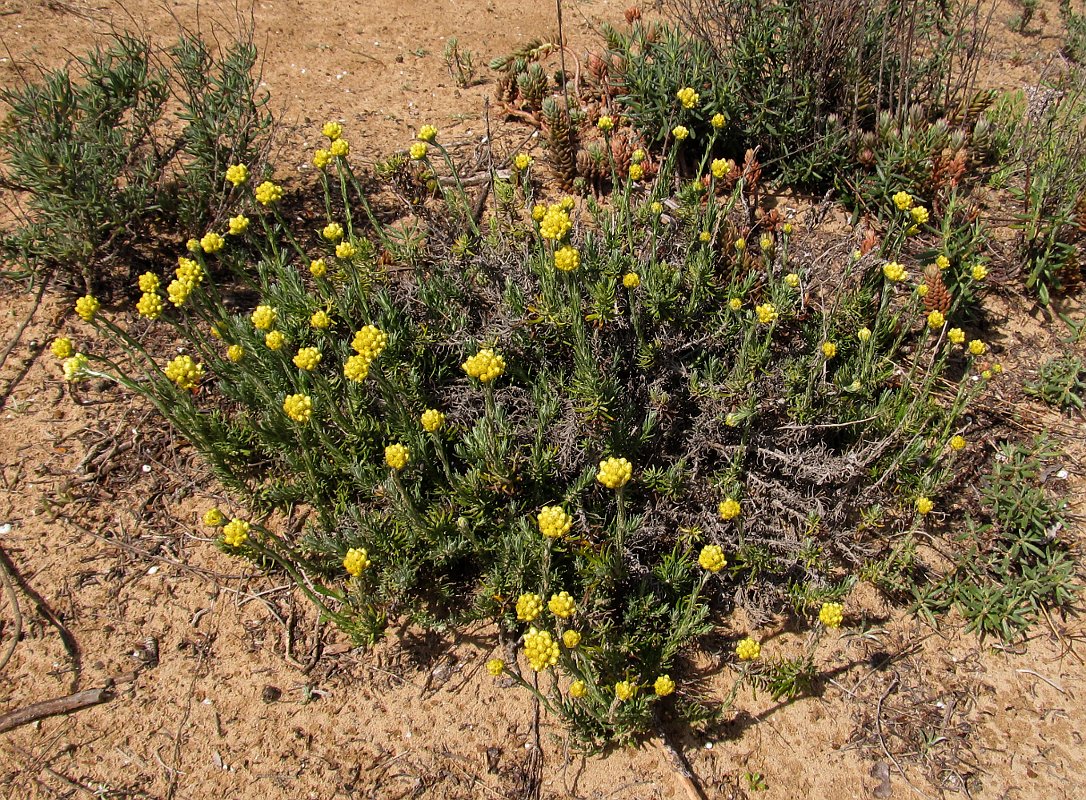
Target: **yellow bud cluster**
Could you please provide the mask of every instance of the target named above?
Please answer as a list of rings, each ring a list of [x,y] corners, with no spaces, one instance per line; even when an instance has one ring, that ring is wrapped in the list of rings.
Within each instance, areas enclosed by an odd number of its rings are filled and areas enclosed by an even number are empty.
[[[699,555],[698,562],[701,567],[706,570],[713,573],[719,573],[727,564],[727,560],[720,545],[706,545],[702,549]]]
[[[410,452],[406,446],[401,443],[393,443],[385,447],[385,460],[387,465],[394,470],[402,470],[410,462]]]
[[[503,357],[497,354],[491,348],[484,348],[474,355],[469,357],[461,366],[470,377],[474,377],[484,384],[493,381],[504,373],[506,365]]]
[[[911,196],[906,191],[900,191],[893,196],[893,201],[898,210],[903,212],[907,211],[912,207],[913,201]]]
[[[231,362],[236,363],[241,361],[245,353],[243,346],[236,344],[229,346],[227,350],[227,357]]]
[[[420,127],[417,136],[418,139],[424,142],[430,143],[435,141],[438,134],[438,128],[430,124],[425,124]]]
[[[486,662],[486,670],[491,676],[496,678],[501,676],[505,669],[505,664],[503,660],[495,658],[492,658]]]
[[[98,300],[89,294],[82,297],[78,298],[75,304],[75,310],[77,314],[84,322],[92,322],[100,308],[100,304]]]
[[[565,631],[562,635],[562,639],[564,646],[568,649],[574,649],[580,644],[582,637],[578,631],[570,629]]]
[[[340,138],[331,143],[329,150],[331,156],[341,158],[346,157],[349,153],[349,143],[346,139]]]
[[[571,683],[568,691],[571,697],[578,699],[583,698],[587,693],[587,687],[584,681],[578,679]]]
[[[331,326],[331,318],[324,310],[318,310],[310,317],[310,324],[312,328],[319,330],[325,330]]]
[[[265,207],[282,199],[283,195],[283,191],[282,187],[270,181],[265,181],[256,188],[254,195],[257,202]]]
[[[412,159],[418,161],[426,157],[428,150],[428,144],[421,142],[416,142],[409,147],[409,154]]]
[[[540,631],[535,628],[530,628],[524,639],[524,650],[530,666],[535,672],[540,672],[556,664],[559,656],[559,647],[548,631]]]
[[[561,619],[567,619],[572,616],[576,611],[576,606],[574,600],[568,592],[564,591],[552,595],[548,603],[548,607],[552,614]]]
[[[427,409],[421,416],[420,421],[424,430],[430,433],[434,433],[441,429],[445,423],[445,415],[440,411],[436,409]]]
[[[359,577],[371,564],[367,551],[363,548],[349,548],[343,560],[344,569],[353,577]]]
[[[597,481],[609,489],[617,490],[623,487],[632,478],[632,464],[625,457],[610,457],[600,462],[597,474]]]
[[[72,357],[66,359],[63,363],[63,368],[65,379],[70,382],[78,382],[87,377],[85,371],[89,363],[88,359],[84,354],[76,352]]]
[[[516,614],[519,621],[526,622],[530,622],[534,620],[542,613],[543,607],[543,601],[539,594],[532,593],[524,593],[518,599],[516,605]]]
[[[59,359],[64,359],[72,357],[75,352],[74,345],[71,339],[67,337],[58,337],[53,342],[51,346],[51,351],[53,355]]]
[[[730,520],[739,516],[741,512],[741,507],[738,501],[729,497],[718,504],[718,513],[722,520]]]
[[[677,98],[684,109],[692,109],[700,102],[700,96],[692,87],[684,87],[677,91]]]
[[[756,305],[755,312],[759,323],[764,324],[769,324],[776,321],[780,316],[773,304],[769,303]]]
[[[357,253],[357,248],[350,242],[345,241],[338,243],[335,249],[335,253],[337,257],[344,260],[348,260],[354,257]]]
[[[840,627],[843,621],[843,604],[835,602],[827,602],[822,605],[819,614],[819,620],[826,628],[835,629]]]
[[[672,134],[676,140],[676,141],[681,142],[687,139],[691,135],[689,130],[686,126],[678,125],[672,129]]]
[[[349,379],[356,382],[363,382],[368,375],[370,360],[364,356],[359,355],[355,355],[348,358],[344,366],[344,375]]]
[[[181,355],[171,360],[164,369],[165,376],[179,388],[188,391],[195,390],[199,382],[204,377],[204,370],[202,364],[196,363],[189,355]]]
[[[748,637],[739,641],[736,646],[735,651],[738,658],[743,661],[752,661],[758,659],[761,653],[761,644],[752,638]]]
[[[286,341],[286,337],[278,330],[273,330],[265,335],[265,344],[270,350],[277,351],[282,348]]]
[[[150,293],[157,292],[160,286],[160,278],[155,274],[151,272],[145,272],[138,277],[138,286],[141,292],[146,293]]]
[[[226,520],[218,507],[210,507],[205,513],[202,520],[204,525],[210,527],[219,527],[223,525]]]
[[[343,132],[342,126],[339,122],[333,121],[327,121],[322,127],[322,135],[334,142],[335,140],[339,139]]]
[[[732,166],[726,159],[715,159],[711,162],[710,167],[711,173],[715,179],[720,180],[724,179],[730,172]]]
[[[629,700],[635,696],[637,689],[637,685],[629,681],[620,681],[615,684],[614,690],[616,698],[620,701],[625,701]]]
[[[343,237],[344,231],[341,225],[336,222],[329,222],[322,230],[322,235],[324,239],[330,242],[339,242]]]
[[[223,527],[222,535],[224,543],[231,547],[240,547],[247,541],[250,528],[250,524],[246,521],[238,518],[234,518]]]
[[[311,371],[317,367],[321,360],[322,355],[319,349],[315,347],[306,347],[300,349],[294,357],[293,362],[298,368],[304,371]]]
[[[542,535],[550,539],[556,539],[568,533],[572,524],[572,518],[561,506],[544,506],[540,511],[537,517],[538,526]]]
[[[237,215],[229,219],[229,226],[228,230],[231,235],[240,235],[248,229],[250,222],[249,218],[244,215]]]
[[[211,254],[216,253],[224,247],[225,243],[225,239],[219,234],[215,232],[208,232],[200,240],[201,247],[206,253]]]
[[[655,694],[659,697],[665,697],[671,694],[675,691],[676,685],[669,675],[665,674],[656,678],[653,685]]]
[[[560,205],[556,204],[548,207],[540,223],[540,235],[545,239],[559,241],[565,238],[572,228],[572,223],[568,214]]]
[[[626,272],[623,277],[623,284],[626,289],[634,289],[639,287],[641,282],[640,277],[636,272]]]
[[[157,293],[148,292],[141,295],[141,299],[137,302],[136,309],[140,316],[152,320],[157,320],[161,315],[164,307],[162,299]]]
[[[310,261],[309,270],[312,276],[316,278],[323,278],[327,273],[327,266],[324,259],[315,259]]]
[[[318,169],[323,169],[332,161],[332,155],[327,149],[319,148],[314,152],[313,161],[313,165]]]
[[[387,346],[388,340],[387,334],[373,325],[367,325],[355,333],[351,346],[358,354],[371,362],[379,356]]]
[[[313,406],[311,398],[307,395],[301,394],[293,394],[286,397],[283,404],[283,410],[292,421],[299,423],[305,423],[309,421],[312,415]]]
[[[897,262],[889,262],[883,266],[883,273],[886,278],[892,282],[899,282],[904,280],[907,276],[904,266]]]
[[[247,181],[248,177],[248,170],[245,164],[235,164],[227,168],[225,175],[227,181],[236,187]]]
[[[580,256],[578,251],[572,246],[566,246],[557,250],[554,255],[555,268],[560,271],[569,272],[576,270],[580,264]]]

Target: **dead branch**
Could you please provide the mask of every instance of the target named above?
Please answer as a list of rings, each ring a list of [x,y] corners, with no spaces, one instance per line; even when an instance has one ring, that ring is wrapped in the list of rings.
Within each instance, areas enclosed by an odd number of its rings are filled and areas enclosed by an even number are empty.
[[[53,716],[71,713],[110,701],[114,696],[112,680],[104,686],[86,690],[62,697],[36,703],[0,716],[0,733],[7,732],[23,725]]]

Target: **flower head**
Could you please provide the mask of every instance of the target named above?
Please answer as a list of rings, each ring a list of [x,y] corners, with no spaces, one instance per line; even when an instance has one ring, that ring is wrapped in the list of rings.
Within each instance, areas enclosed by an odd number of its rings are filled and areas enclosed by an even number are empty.
[[[179,388],[186,391],[191,391],[196,389],[199,382],[204,376],[204,370],[202,364],[196,363],[189,355],[181,355],[169,361],[164,370],[165,376]]]
[[[921,496],[916,499],[915,505],[917,512],[922,515],[926,515],[934,509],[934,502],[925,496]]]
[[[440,430],[444,426],[446,418],[442,412],[436,409],[427,409],[421,416],[421,424],[424,430],[430,433],[434,433]]]
[[[974,281],[982,281],[988,276],[988,269],[982,264],[975,264],[971,270],[971,275]]]
[[[985,343],[977,338],[969,342],[968,349],[971,354],[975,356],[983,355],[987,351],[987,347]]]
[[[204,525],[208,527],[221,527],[225,522],[225,518],[219,508],[215,507],[211,507],[204,513],[202,520]]]
[[[182,280],[174,280],[167,286],[167,296],[171,303],[177,307],[181,307],[188,298],[194,287],[193,282]]]
[[[417,161],[422,160],[427,155],[428,145],[423,142],[416,142],[410,146],[409,151],[410,158]]]
[[[580,644],[582,637],[578,631],[571,629],[567,629],[562,635],[562,639],[564,646],[568,649],[574,649]]]
[[[941,328],[945,322],[945,317],[939,310],[933,310],[928,314],[927,321],[928,327],[934,330]]]
[[[669,675],[665,674],[656,678],[653,685],[655,694],[659,697],[664,697],[670,695],[675,691],[676,685]]]
[[[614,128],[614,121],[612,117],[607,115],[601,115],[597,122],[597,127],[601,132],[608,133]]]
[[[282,187],[270,181],[265,181],[256,188],[254,195],[257,202],[264,206],[270,205],[282,199],[283,195],[283,191]]]
[[[719,545],[707,545],[702,548],[697,561],[703,569],[713,573],[718,573],[727,565],[727,561],[722,549]]]
[[[922,206],[912,207],[909,213],[911,218],[915,224],[919,225],[927,223],[929,220],[929,213],[928,209]]]
[[[819,612],[819,620],[827,628],[835,629],[841,626],[843,619],[843,604],[835,602],[826,602],[822,606]]]
[[[63,371],[66,380],[73,383],[79,382],[87,377],[86,370],[90,362],[85,354],[77,352],[71,357],[66,359],[63,363]]]
[[[357,254],[357,249],[351,242],[343,241],[336,245],[335,254],[338,258],[345,260],[353,258]]]
[[[147,292],[142,295],[136,306],[137,312],[143,317],[152,320],[156,320],[161,316],[163,309],[163,302],[161,297],[156,293]]]
[[[949,444],[952,450],[957,451],[967,447],[967,440],[962,435],[955,435],[950,439]]]
[[[723,179],[730,173],[731,165],[726,159],[714,159],[710,165],[710,169],[711,173],[715,179],[719,180]]]
[[[242,164],[235,164],[227,168],[225,175],[227,181],[236,187],[247,181],[248,177],[248,170],[246,165]]]
[[[230,547],[241,547],[247,540],[250,529],[250,525],[247,521],[237,518],[233,518],[223,527],[222,534],[223,542]]]
[[[299,350],[293,359],[293,363],[300,369],[304,371],[311,371],[317,367],[321,360],[322,355],[319,349],[315,347],[304,347]]]
[[[324,239],[330,242],[338,242],[343,238],[344,232],[342,226],[336,222],[329,222],[322,230],[322,235]]]
[[[312,276],[316,278],[321,278],[325,276],[327,272],[327,266],[325,261],[322,257],[321,259],[315,259],[310,261],[309,270]]]
[[[753,661],[760,657],[761,650],[760,643],[750,637],[746,637],[738,642],[735,649],[735,652],[738,658],[743,661]]]
[[[907,275],[904,266],[897,262],[889,262],[883,266],[883,274],[890,282],[899,282],[904,280]]]
[[[835,343],[831,341],[827,341],[822,343],[821,350],[823,355],[827,360],[833,358],[837,352],[837,347]]]
[[[559,656],[559,647],[548,631],[540,631],[533,627],[524,635],[524,650],[530,666],[535,672],[540,672],[556,664]]]
[[[323,310],[318,310],[311,315],[310,322],[311,327],[318,330],[325,330],[331,326],[331,317]]]
[[[684,87],[677,91],[677,98],[680,102],[683,108],[688,110],[694,108],[700,100],[700,96],[692,87]]]
[[[737,312],[742,309],[742,301],[739,297],[734,297],[729,300],[728,305],[732,311]]]
[[[426,124],[421,126],[418,132],[417,137],[420,141],[429,143],[435,141],[438,134],[438,128],[430,124]]]
[[[349,548],[342,562],[345,570],[353,577],[359,577],[365,569],[371,565],[367,550],[363,548]]]
[[[286,397],[283,404],[283,410],[292,421],[299,423],[305,423],[309,421],[312,415],[312,400],[308,395],[300,394],[293,394]]]
[[[489,348],[484,348],[474,355],[469,357],[461,366],[467,374],[485,384],[493,381],[504,373],[506,365],[504,359]]]
[[[572,518],[561,506],[544,506],[537,515],[537,524],[542,535],[550,539],[556,539],[568,533],[572,525]]]
[[[644,167],[640,164],[635,163],[630,165],[628,173],[629,179],[634,182],[642,180],[644,176]]]
[[[726,123],[726,118],[724,114],[720,113],[716,113],[711,119],[710,122],[713,128],[718,130],[723,128]]]
[[[912,207],[913,201],[911,195],[904,191],[900,191],[893,196],[893,201],[898,210],[903,212],[907,211]]]
[[[730,497],[722,501],[718,506],[718,514],[722,520],[730,520],[738,517],[741,513],[741,507],[738,501]]]
[[[139,276],[138,282],[138,286],[141,292],[146,293],[150,293],[157,292],[160,286],[160,277],[151,272],[145,272]]]
[[[681,142],[688,138],[690,135],[689,129],[682,125],[677,125],[672,130],[672,134],[677,141]]]
[[[249,218],[242,214],[230,218],[228,230],[231,235],[239,235],[243,233],[248,229],[250,223]]]
[[[935,261],[936,266],[941,270],[947,269],[950,265],[950,261],[946,255],[940,254]]]
[[[53,342],[51,346],[51,351],[53,355],[59,359],[66,359],[72,357],[75,352],[74,345],[71,339],[67,337],[58,337]]]
[[[332,153],[328,150],[323,148],[319,148],[314,152],[313,161],[313,165],[318,169],[323,169],[328,166],[332,159]]]
[[[574,600],[568,592],[564,591],[552,595],[548,603],[548,608],[555,616],[566,620],[576,612],[576,606]]]
[[[522,172],[528,169],[533,164],[533,158],[529,155],[525,153],[520,153],[515,156],[513,164],[516,170]]]
[[[870,329],[865,326],[858,329],[857,334],[857,339],[861,342],[866,342],[870,340],[872,333]]]
[[[100,308],[100,304],[98,300],[89,294],[77,299],[75,306],[76,313],[84,322],[92,322]]]
[[[950,342],[955,345],[962,345],[966,338],[963,330],[956,327],[948,330],[947,337]]]
[[[355,355],[348,358],[344,366],[344,375],[349,379],[356,382],[363,382],[368,375],[368,371],[371,360],[365,356],[359,355]]]
[[[600,462],[597,477],[598,482],[610,489],[617,490],[623,487],[632,478],[632,465],[625,457],[610,457]]]
[[[625,288],[630,289],[636,289],[640,284],[640,278],[638,274],[634,272],[628,272],[624,274],[622,281]]]
[[[338,122],[334,121],[327,121],[322,128],[322,135],[329,139],[331,141],[335,141],[342,135],[343,131],[342,125]]]
[[[545,239],[557,241],[564,239],[573,226],[567,211],[556,204],[548,207],[540,224],[540,235]]]
[[[577,269],[580,263],[580,256],[578,251],[573,247],[567,245],[557,250],[554,254],[554,258],[555,268],[560,271],[567,272],[571,272]]]
[[[505,669],[505,664],[503,660],[495,658],[491,658],[486,663],[486,670],[491,676],[496,678],[501,676]]]
[[[797,288],[800,284],[800,276],[796,273],[788,273],[784,278],[784,282],[788,287],[793,288]]]
[[[387,346],[389,336],[384,332],[371,324],[365,326],[355,333],[351,346],[358,354],[371,361],[377,358]]]
[[[406,446],[401,443],[393,443],[385,447],[385,460],[387,465],[394,470],[399,471],[406,467],[410,460],[410,452]]]
[[[637,688],[634,683],[624,680],[616,683],[614,689],[616,698],[620,701],[626,701],[632,698],[636,693]]]
[[[349,154],[349,143],[347,139],[340,138],[331,143],[329,150],[331,156],[343,158]]]
[[[227,348],[227,357],[231,362],[236,363],[240,362],[244,356],[244,347],[235,343]]]
[[[250,316],[254,326],[257,330],[269,330],[275,325],[277,318],[277,312],[276,308],[266,305],[259,305]]]
[[[571,682],[569,689],[569,695],[575,699],[583,698],[587,693],[587,687],[584,681],[579,679]]]
[[[286,341],[286,337],[278,330],[269,331],[265,336],[265,344],[270,350],[277,351],[282,348]]]
[[[773,304],[769,303],[756,305],[755,310],[759,323],[766,324],[770,324],[778,319],[779,315]]]

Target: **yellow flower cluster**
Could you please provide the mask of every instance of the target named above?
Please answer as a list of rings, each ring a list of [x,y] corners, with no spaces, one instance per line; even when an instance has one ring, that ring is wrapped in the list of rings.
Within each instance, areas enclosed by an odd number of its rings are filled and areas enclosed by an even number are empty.
[[[569,689],[569,695],[575,699],[583,698],[587,693],[587,687],[584,681],[579,679],[571,682]]]
[[[170,301],[177,307],[182,306],[196,286],[202,283],[204,276],[203,268],[198,262],[181,255],[178,259],[178,267],[175,271],[176,279],[172,281],[167,288],[167,294]]]
[[[914,223],[918,225],[927,223],[930,217],[928,209],[922,206],[915,206],[910,211],[910,216]]]
[[[672,134],[676,140],[676,141],[681,142],[685,140],[689,137],[690,133],[689,129],[682,125],[677,125],[672,130]]]
[[[426,124],[421,126],[416,137],[421,141],[429,143],[435,141],[438,134],[438,128],[430,124]]]
[[[51,346],[51,351],[53,355],[59,359],[64,359],[72,357],[75,352],[74,345],[71,339],[67,337],[58,337],[53,342]]]
[[[640,164],[635,163],[630,165],[628,174],[631,181],[640,181],[644,176],[644,167]]]
[[[329,151],[332,156],[341,158],[347,156],[349,152],[349,143],[346,139],[340,138],[331,143]]]
[[[548,603],[548,607],[552,614],[559,618],[567,619],[576,613],[576,606],[574,600],[568,592],[564,591],[552,595]]]
[[[939,310],[933,310],[928,314],[927,321],[928,327],[934,330],[942,327],[945,322],[945,317]]]
[[[982,281],[988,276],[988,270],[982,263],[972,266],[971,273],[972,278],[977,281]]]
[[[755,312],[759,323],[768,324],[775,322],[780,317],[774,305],[770,303],[756,305]]]
[[[683,87],[678,91],[676,96],[684,109],[691,109],[695,107],[701,99],[699,95],[692,87]]]
[[[355,333],[351,346],[359,355],[371,362],[377,358],[387,346],[388,340],[387,334],[373,325],[366,325]]]
[[[556,539],[568,533],[572,524],[572,518],[561,506],[544,506],[540,511],[537,517],[538,527],[543,536],[552,539]]]
[[[210,527],[219,527],[223,525],[225,521],[224,516],[218,507],[210,507],[205,513],[202,519],[204,525]]]
[[[265,344],[270,350],[277,351],[282,348],[286,341],[286,337],[278,330],[273,330],[265,335]]]
[[[577,269],[580,264],[580,256],[578,251],[573,247],[567,245],[557,250],[554,254],[554,258],[555,268],[560,271],[567,272],[571,272]]]
[[[723,128],[726,123],[726,118],[724,114],[720,113],[716,113],[710,120],[712,127],[718,130]]]
[[[323,169],[332,161],[332,156],[328,149],[319,148],[314,152],[313,161],[313,165],[318,169]]]
[[[211,254],[217,252],[223,248],[225,244],[225,239],[219,234],[215,232],[208,232],[200,239],[200,245],[204,252]]]
[[[819,614],[819,620],[826,628],[835,629],[840,627],[843,621],[843,604],[835,602],[827,602],[822,605]]]
[[[136,308],[140,316],[152,320],[156,320],[161,316],[164,305],[162,299],[157,293],[151,292],[147,292],[142,294],[140,299],[137,303]]]
[[[640,284],[640,276],[634,272],[626,272],[623,277],[623,284],[625,288],[630,289],[637,288]]]
[[[254,195],[257,202],[265,207],[282,199],[283,195],[283,191],[282,187],[270,181],[265,181],[256,188]]]
[[[86,376],[85,371],[89,363],[88,359],[84,354],[76,352],[72,357],[66,359],[63,363],[63,368],[65,379],[70,382],[77,382],[83,380]]]
[[[436,409],[427,409],[421,416],[421,424],[424,430],[430,433],[434,433],[440,430],[444,426],[446,418],[442,412]]]
[[[893,201],[897,208],[903,212],[907,211],[912,207],[913,201],[908,192],[900,191],[893,196]]]
[[[518,599],[516,605],[516,614],[519,621],[526,622],[530,622],[534,620],[542,613],[543,607],[543,601],[539,594],[532,593],[524,593]]]
[[[412,160],[421,160],[426,156],[428,149],[427,144],[422,142],[416,142],[409,147],[409,154]]]
[[[951,438],[949,443],[952,450],[958,451],[965,448],[967,444],[966,439],[960,435],[956,435]]]
[[[724,159],[715,159],[711,162],[710,167],[711,173],[715,179],[720,180],[724,179],[731,172],[731,165],[729,161]]]
[[[872,333],[870,329],[865,326],[858,329],[857,333],[857,337],[860,342],[866,342],[870,340]]]
[[[556,664],[559,656],[559,646],[553,639],[550,633],[546,631],[540,631],[533,627],[524,635],[524,650],[530,666],[535,672],[540,672]]]
[[[348,574],[354,577],[359,577],[365,569],[371,565],[367,550],[363,548],[349,548],[343,560],[343,565]]]
[[[322,230],[322,235],[324,239],[330,242],[339,242],[343,237],[344,231],[341,225],[336,222],[329,222]]]
[[[904,266],[897,262],[889,262],[883,266],[883,273],[886,278],[892,282],[899,282],[904,280],[907,276]]]
[[[150,293],[157,292],[160,286],[160,279],[156,274],[149,272],[145,272],[138,277],[138,286],[141,292],[146,293]]]
[[[342,135],[343,131],[342,125],[338,122],[334,121],[327,121],[322,127],[322,135],[329,139],[331,141],[335,141]]]
[[[597,122],[597,127],[602,133],[607,133],[614,129],[614,121],[612,117],[608,115],[601,115]]]
[[[354,257],[357,253],[357,248],[350,242],[346,241],[342,241],[335,247],[335,254],[339,259],[348,260]]]
[[[231,362],[236,363],[240,362],[244,355],[244,350],[243,346],[236,344],[229,346],[227,350],[227,357]]]
[[[522,172],[528,169],[532,165],[533,161],[532,157],[525,153],[518,153],[514,159],[514,168],[518,171]]]
[[[308,395],[300,394],[293,394],[286,397],[283,404],[283,410],[292,421],[299,423],[305,423],[309,421],[312,415],[312,400]]]
[[[189,355],[181,355],[171,360],[164,369],[165,376],[183,390],[195,390],[199,382],[205,374],[202,364],[196,363]]]
[[[322,355],[319,349],[315,347],[304,347],[299,350],[293,359],[293,363],[300,369],[306,371],[313,371],[321,361]]]
[[[736,646],[735,651],[738,658],[743,661],[752,661],[760,657],[761,649],[760,644],[752,638],[748,637],[739,641]]]
[[[676,685],[669,675],[665,674],[657,677],[653,684],[655,694],[659,697],[665,697],[671,694],[675,691]]]
[[[950,265],[950,260],[946,255],[940,254],[935,261],[936,266],[941,270],[947,269]]]
[[[505,664],[503,660],[495,658],[491,658],[486,663],[486,670],[491,676],[496,678],[501,676],[505,669]]]
[[[827,360],[833,358],[836,354],[837,350],[836,343],[828,341],[822,344],[821,349],[823,355]]]
[[[246,165],[242,164],[235,164],[227,168],[225,175],[227,181],[236,187],[247,181],[248,177],[248,170]]]
[[[323,278],[327,273],[327,266],[324,259],[315,259],[310,261],[309,270],[312,276],[316,278]]]
[[[609,489],[617,490],[623,487],[632,477],[632,464],[625,458],[610,457],[600,462],[597,474],[597,481]]]
[[[964,331],[961,329],[956,327],[950,329],[947,333],[947,337],[950,342],[955,345],[962,345],[964,342],[966,337]]]
[[[356,382],[363,382],[368,375],[370,360],[364,356],[359,355],[355,355],[348,358],[344,366],[344,375],[349,379]]]
[[[977,338],[969,342],[968,349],[971,354],[975,356],[983,355],[987,351],[987,347],[985,343]]]
[[[740,237],[735,241],[734,246],[737,251],[741,252],[746,249],[746,242],[745,238]]]
[[[89,294],[82,297],[78,298],[75,304],[75,310],[77,314],[84,322],[92,322],[100,308],[100,304],[98,300]]]
[[[568,649],[575,649],[580,643],[582,638],[580,633],[578,631],[570,629],[565,631],[562,635],[562,639],[564,646]]]
[[[793,288],[797,288],[800,284],[800,276],[796,273],[788,273],[784,278],[784,282],[788,287]]]
[[[706,570],[713,573],[718,573],[727,565],[727,561],[722,549],[719,545],[706,545],[702,549],[699,555],[698,562],[701,567]]]
[[[387,465],[394,470],[402,470],[410,462],[410,452],[406,446],[401,443],[393,443],[385,447],[385,460]]]
[[[540,235],[545,239],[559,241],[565,238],[572,228],[572,223],[566,210],[558,204],[553,204],[548,207],[540,223]]]
[[[738,501],[730,497],[722,501],[718,506],[718,513],[722,520],[730,520],[739,516],[741,512],[741,507]]]
[[[620,701],[626,701],[632,699],[636,693],[637,689],[636,684],[624,680],[616,683],[614,689],[616,698]]]
[[[934,502],[925,496],[921,496],[916,499],[915,505],[917,512],[922,515],[926,515],[934,509]]]
[[[248,228],[250,223],[249,218],[242,214],[229,218],[229,226],[228,230],[231,235],[239,235],[245,232]]]
[[[247,541],[250,528],[250,524],[246,521],[238,518],[234,518],[223,527],[222,535],[224,543],[231,547],[240,547]]]
[[[325,330],[331,326],[331,317],[323,310],[319,310],[314,312],[310,319],[310,324],[312,328],[319,330]]]
[[[465,372],[471,377],[476,378],[483,383],[489,383],[504,374],[506,364],[502,356],[496,354],[492,349],[485,348],[469,358],[461,365]]]
[[[731,310],[737,312],[742,309],[742,299],[734,297],[729,300],[728,305]]]

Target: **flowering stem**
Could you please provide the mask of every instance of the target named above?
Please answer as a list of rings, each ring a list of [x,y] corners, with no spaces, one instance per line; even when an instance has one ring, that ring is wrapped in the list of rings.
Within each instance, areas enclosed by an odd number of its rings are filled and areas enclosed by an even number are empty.
[[[392,481],[409,516],[412,522],[416,527],[419,533],[425,533],[425,526],[412,500],[408,494],[403,484],[398,471],[394,469],[391,474]]]

